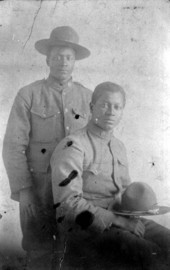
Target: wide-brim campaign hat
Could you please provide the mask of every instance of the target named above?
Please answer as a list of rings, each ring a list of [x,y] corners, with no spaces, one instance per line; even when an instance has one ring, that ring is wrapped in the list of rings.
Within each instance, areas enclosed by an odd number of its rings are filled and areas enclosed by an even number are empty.
[[[75,59],[78,60],[84,59],[90,55],[90,51],[86,48],[85,47],[80,45],[79,42],[79,37],[77,33],[74,29],[69,26],[62,26],[54,29],[52,31],[49,39],[43,39],[36,42],[35,45],[36,50],[42,54],[47,55],[49,51],[52,47],[67,47],[73,49],[75,52]]]
[[[117,214],[127,216],[140,216],[159,215],[165,214],[169,212],[170,212],[170,207],[166,206],[162,206],[158,205],[156,195],[152,188],[147,184],[143,182],[132,182],[126,189],[122,195],[121,202],[119,206],[118,204],[114,210],[114,213]]]

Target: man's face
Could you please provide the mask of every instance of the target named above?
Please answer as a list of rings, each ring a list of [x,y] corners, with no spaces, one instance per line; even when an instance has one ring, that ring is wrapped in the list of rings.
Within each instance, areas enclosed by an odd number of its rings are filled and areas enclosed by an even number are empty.
[[[58,80],[59,82],[66,81],[69,79],[70,79],[74,66],[75,62],[75,51],[70,48],[59,47],[56,47],[52,48],[47,59],[47,63],[50,69],[50,74]]]
[[[104,92],[98,99],[95,104],[91,104],[92,118],[93,123],[100,127],[101,128],[106,131],[110,131],[114,129],[114,128],[119,122],[121,120],[124,106],[122,94],[119,92],[112,93],[108,92]]]

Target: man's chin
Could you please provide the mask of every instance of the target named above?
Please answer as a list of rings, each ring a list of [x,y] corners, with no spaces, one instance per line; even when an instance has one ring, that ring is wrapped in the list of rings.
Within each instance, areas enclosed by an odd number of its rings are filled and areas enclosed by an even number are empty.
[[[115,128],[116,124],[115,121],[114,123],[106,124],[105,127],[106,132],[107,131],[111,131]]]
[[[102,127],[103,130],[107,132],[110,132],[114,129],[115,125],[106,125]]]
[[[72,77],[67,75],[68,76],[61,75],[60,77],[58,74],[53,76],[57,79],[56,80],[60,82],[65,81],[67,81]]]

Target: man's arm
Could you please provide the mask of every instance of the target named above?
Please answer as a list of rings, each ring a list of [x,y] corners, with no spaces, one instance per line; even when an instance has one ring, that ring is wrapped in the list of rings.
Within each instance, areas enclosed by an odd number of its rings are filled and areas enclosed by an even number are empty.
[[[129,223],[128,219],[114,215],[112,212],[103,208],[94,206],[94,205],[83,198],[83,180],[82,176],[83,174],[84,152],[83,147],[81,142],[73,138],[73,136],[69,136],[60,143],[57,147],[54,152],[51,160],[52,174],[52,182],[54,203],[59,213],[62,207],[62,216],[64,215],[67,219],[76,222],[80,225],[83,220],[83,214],[85,220],[89,219],[88,226],[93,229],[99,231],[103,231],[113,225],[120,228],[135,232],[137,221]]]
[[[4,138],[3,149],[3,157],[4,163],[7,173],[9,180],[12,195],[10,196],[14,199],[19,200],[20,191],[32,187],[32,179],[31,174],[28,167],[27,162],[26,152],[29,141],[30,127],[30,118],[29,105],[19,92],[16,97],[10,113],[9,119],[7,125],[6,133]]]

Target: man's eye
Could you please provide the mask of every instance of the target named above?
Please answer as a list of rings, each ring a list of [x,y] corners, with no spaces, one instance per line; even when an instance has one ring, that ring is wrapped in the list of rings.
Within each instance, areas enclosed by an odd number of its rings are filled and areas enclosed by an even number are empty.
[[[61,60],[61,56],[57,56],[52,59],[55,61],[60,61]]]
[[[104,103],[102,104],[101,105],[102,108],[107,108],[108,106],[108,104],[106,103]]]
[[[67,56],[67,60],[70,61],[74,60],[73,59],[73,57],[71,56]]]
[[[121,106],[117,105],[116,105],[113,107],[117,110],[120,110],[121,108]]]

